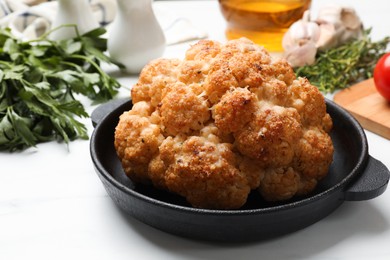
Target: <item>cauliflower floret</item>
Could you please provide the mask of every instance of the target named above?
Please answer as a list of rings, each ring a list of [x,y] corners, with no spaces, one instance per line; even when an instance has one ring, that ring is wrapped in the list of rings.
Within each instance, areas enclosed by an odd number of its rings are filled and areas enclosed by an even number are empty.
[[[181,64],[179,68],[178,80],[186,84],[197,83],[202,83],[207,75],[208,73],[209,68],[208,64],[198,60],[192,61],[190,60],[185,63]]]
[[[185,197],[194,207],[226,209],[233,208],[238,208],[245,204],[250,188],[246,176],[235,167],[235,155],[230,149],[230,145],[226,144],[216,144],[203,137],[191,136],[179,145],[179,149],[170,149],[177,144],[171,144],[176,140],[172,138],[167,138],[160,148],[162,160],[167,159],[166,163],[170,165],[167,170],[165,179],[168,189]]]
[[[334,150],[330,136],[324,131],[320,129],[316,128],[309,128],[304,131],[303,137],[299,140],[294,164],[295,169],[299,170],[302,174],[309,178],[313,178],[319,180],[326,176],[331,162],[332,162],[333,157],[332,157]]]
[[[229,89],[239,87],[260,87],[263,81],[264,75],[262,70],[264,66],[270,62],[270,56],[264,49],[254,44],[248,40],[232,40],[225,45],[225,48],[222,48],[221,51],[211,63],[210,66],[209,74],[205,81],[205,89],[211,103],[217,103],[219,100]]]
[[[294,196],[297,192],[299,188],[300,180],[300,175],[293,168],[289,167],[285,168],[282,167],[278,168],[271,168],[267,169],[260,185],[259,190],[262,195],[266,200],[273,201],[285,200],[289,199]]]
[[[236,44],[232,44],[233,42],[229,42],[230,46],[232,50],[230,50],[221,54],[221,60],[226,60],[229,62],[224,63],[227,67],[231,74],[234,76],[238,83],[238,87],[257,87],[261,85],[263,81],[263,76],[262,69],[264,61],[263,62],[263,58],[269,56],[262,52],[260,48],[252,44],[245,45],[242,47],[240,42],[234,42]]]
[[[281,106],[285,106],[288,100],[288,96],[286,94],[288,88],[285,82],[281,80],[275,79],[270,79],[269,81],[265,82],[264,82],[263,86],[256,91],[256,93],[259,93],[259,91],[262,91],[261,95],[263,100],[266,100],[270,102],[275,105]]]
[[[264,178],[265,169],[259,165],[256,161],[244,156],[240,156],[239,158],[238,156],[238,167],[241,172],[246,175],[250,188],[253,190],[258,188],[262,179]]]
[[[200,40],[199,42],[191,46],[191,48],[186,51],[185,58],[186,61],[197,60],[201,61],[205,63],[209,63],[209,61],[213,59],[216,55],[220,53],[222,46],[219,42],[208,40]]]
[[[131,96],[134,104],[140,101],[150,101],[151,105],[155,107],[159,104],[163,96],[165,89],[176,83],[177,77],[178,72],[177,67],[180,63],[180,61],[176,59],[158,59],[151,62],[144,67],[140,74],[139,80],[136,85],[132,88],[131,92]]]
[[[120,117],[120,119],[115,131],[115,140],[114,144],[118,155],[121,160],[122,165],[126,174],[132,179],[139,182],[149,183],[148,166],[150,161],[159,151],[159,147],[164,139],[159,126],[151,123],[148,118],[148,109],[150,113],[150,106],[145,102],[140,102],[134,105],[131,111],[123,113]]]
[[[198,130],[202,128],[204,124],[210,117],[210,113],[208,104],[204,97],[197,95],[188,87],[182,83],[177,83],[166,95],[162,100],[159,106],[159,109],[165,130],[168,135],[176,135],[180,133],[188,134],[192,130]]]
[[[238,86],[238,81],[231,72],[231,71],[226,64],[227,62],[223,60],[217,60],[210,69],[208,76],[205,80],[205,85],[204,83],[205,91],[209,100],[212,104],[217,103],[222,96],[230,89]]]
[[[148,176],[155,187],[162,189],[167,189],[167,187],[165,183],[165,175],[167,168],[164,162],[161,158],[160,154],[158,154],[153,158],[151,159],[149,164],[148,167]]]
[[[223,95],[220,101],[213,108],[213,117],[215,121],[215,125],[222,131],[228,133],[236,132],[244,127],[247,123],[253,119],[254,113],[257,109],[257,98],[255,94],[250,92],[248,89],[237,88]]]
[[[282,81],[286,83],[286,85],[291,85],[292,83],[296,78],[295,74],[292,67],[290,65],[286,60],[282,59],[276,59],[278,60],[271,61],[269,65],[270,66],[265,66],[264,71],[265,74],[267,78],[266,81],[268,81],[272,79],[277,79]]]
[[[291,84],[289,89],[290,93],[290,106],[294,107],[300,114],[304,125],[316,125],[321,124],[323,118],[326,114],[326,107],[322,93],[316,88],[311,85],[309,81],[305,78],[299,78]]]
[[[305,195],[314,190],[317,184],[327,173],[333,158],[334,149],[329,133],[332,127],[332,120],[327,112],[323,95],[306,79],[296,77],[291,67],[284,59],[272,59],[267,50],[244,38],[222,44],[211,40],[202,40],[192,46],[186,53],[184,60],[159,59],[151,62],[142,70],[139,80],[132,90],[133,108],[121,116],[115,132],[115,148],[127,175],[135,182],[151,183],[155,186],[183,196],[195,207],[225,209],[233,209],[241,207],[246,201],[250,191],[258,191],[265,200],[274,201],[287,200],[295,196]]]
[[[253,120],[243,127],[238,131],[234,133],[235,141],[238,150],[244,155],[256,161],[265,167],[270,167],[285,166],[291,163],[294,157],[295,151],[295,145],[301,136],[302,134],[299,115],[295,109],[276,106],[270,106],[269,104],[265,104],[255,113]]]

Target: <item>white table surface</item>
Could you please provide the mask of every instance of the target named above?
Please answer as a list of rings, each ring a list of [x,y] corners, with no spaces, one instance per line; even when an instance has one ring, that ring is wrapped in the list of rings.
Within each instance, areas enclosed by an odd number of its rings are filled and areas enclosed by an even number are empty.
[[[272,240],[252,243],[223,245],[189,240],[159,231],[127,216],[119,210],[108,196],[94,170],[89,153],[89,141],[78,140],[66,145],[55,143],[46,143],[20,153],[0,152],[0,259],[149,259],[390,259],[390,192],[386,191],[383,195],[372,200],[359,202],[346,202],[332,214],[315,224],[297,232]],[[166,8],[190,19],[194,25],[207,31],[211,39],[225,41],[224,34],[225,23],[219,11],[217,1],[173,1],[171,2],[155,2],[156,6]],[[367,27],[373,27],[372,37],[376,40],[390,34],[390,4],[385,0],[365,1],[361,0],[337,1],[313,0],[312,10],[331,2],[347,3],[354,6]],[[369,153],[390,168],[390,141],[366,131],[369,144]],[[164,56],[182,58],[190,43],[186,43],[168,47]],[[116,73],[120,81],[128,87],[135,83],[137,78]],[[86,120],[90,135],[93,130],[90,120]],[[128,89],[122,89],[120,96],[128,96]],[[85,102],[90,112],[94,109]]]

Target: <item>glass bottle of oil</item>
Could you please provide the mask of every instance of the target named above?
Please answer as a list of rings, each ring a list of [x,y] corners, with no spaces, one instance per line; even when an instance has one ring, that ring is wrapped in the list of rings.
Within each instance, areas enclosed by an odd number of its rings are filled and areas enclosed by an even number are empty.
[[[229,39],[236,39],[242,37],[247,37],[258,44],[263,46],[270,51],[282,51],[282,47],[281,43],[284,34],[292,24],[303,16],[304,11],[310,8],[311,0],[219,0],[220,9],[227,22],[226,37]]]

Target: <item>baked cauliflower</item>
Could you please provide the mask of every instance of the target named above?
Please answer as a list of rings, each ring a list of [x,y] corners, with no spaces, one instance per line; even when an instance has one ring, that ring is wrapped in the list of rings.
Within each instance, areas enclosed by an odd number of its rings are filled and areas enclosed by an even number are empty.
[[[215,209],[237,209],[245,204],[249,193],[253,190],[257,190],[265,200],[272,201],[286,200],[298,195],[308,194],[327,173],[333,157],[334,148],[329,133],[332,127],[332,120],[327,113],[323,95],[306,78],[297,78],[288,63],[283,59],[274,60],[265,49],[244,38],[230,41],[225,44],[209,40],[202,40],[194,45],[186,52],[184,60],[170,59],[157,59],[145,66],[140,75],[139,80],[131,92],[133,108],[121,115],[115,131],[115,147],[125,172],[133,181],[153,185],[185,197],[188,202],[195,207]]]

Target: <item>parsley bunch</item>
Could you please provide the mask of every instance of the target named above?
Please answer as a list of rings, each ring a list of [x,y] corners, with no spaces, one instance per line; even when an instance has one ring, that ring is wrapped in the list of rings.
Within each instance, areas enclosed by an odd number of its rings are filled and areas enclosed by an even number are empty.
[[[55,41],[47,39],[48,33],[34,41],[22,41],[13,36],[8,28],[0,30],[0,150],[7,150],[12,151],[24,149],[35,145],[40,142],[55,140],[68,142],[77,138],[88,139],[86,127],[76,118],[89,117],[83,106],[75,97],[76,94],[85,96],[97,103],[112,99],[120,86],[119,82],[105,73],[100,67],[101,63],[114,63],[104,53],[107,47],[107,40],[100,36],[106,32],[102,27],[88,33],[68,40]]]
[[[370,35],[371,29],[364,31],[363,37],[352,41],[331,49],[317,53],[315,63],[311,65],[302,66],[295,69],[297,76],[306,77],[314,85],[318,87],[321,92],[332,92],[336,90],[345,88],[352,84],[364,79],[372,77],[375,66],[380,57],[386,52],[388,45],[390,41],[390,37],[386,37],[380,41],[374,42],[371,40]]]

